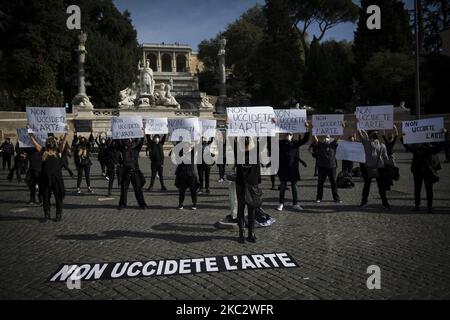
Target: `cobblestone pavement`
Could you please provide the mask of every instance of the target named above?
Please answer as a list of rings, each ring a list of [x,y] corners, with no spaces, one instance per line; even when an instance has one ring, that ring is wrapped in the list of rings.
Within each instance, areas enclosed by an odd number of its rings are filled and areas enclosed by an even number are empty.
[[[67,194],[62,222],[41,224],[42,208],[27,206],[28,192],[25,184],[5,181],[6,173],[0,171],[0,298],[73,299],[105,298],[110,299],[342,299],[418,298],[431,299],[450,298],[450,164],[442,164],[441,182],[435,185],[435,214],[411,213],[413,184],[409,166],[411,155],[401,152],[397,155],[402,177],[389,194],[393,210],[389,212],[382,210],[375,185],[373,185],[368,208],[362,211],[358,207],[362,185],[359,180],[355,189],[339,190],[344,203],[337,205],[330,200],[319,204],[314,203],[316,187],[311,156],[302,150],[309,167],[303,171],[299,191],[305,211],[296,212],[287,207],[283,213],[276,212],[278,192],[270,190],[269,178],[265,176],[263,185],[266,210],[278,221],[271,227],[257,230],[258,243],[240,245],[235,231],[217,229],[212,225],[229,213],[226,185],[217,183],[217,168],[212,171],[212,194],[200,197],[198,211],[176,211],[177,195],[173,182],[174,167],[167,161],[165,168],[170,190],[166,193],[154,192],[144,194],[151,209],[145,211],[137,210],[133,193],[128,194],[131,207],[124,211],[117,211],[118,189],[114,192],[112,201],[105,199],[107,182],[99,174],[99,166],[95,160],[93,184],[95,194],[75,195],[75,179],[66,178]],[[81,290],[68,290],[65,283],[46,283],[61,263],[136,261],[163,259],[192,258],[269,252],[288,252],[300,266],[292,269],[254,270],[165,277],[111,280],[82,283]],[[368,275],[366,271],[371,264],[381,267],[381,290],[368,290],[366,286]],[[141,158],[141,166],[148,178],[149,159]],[[325,191],[325,199],[331,200],[331,193],[328,187]],[[187,196],[186,205],[191,203]]]

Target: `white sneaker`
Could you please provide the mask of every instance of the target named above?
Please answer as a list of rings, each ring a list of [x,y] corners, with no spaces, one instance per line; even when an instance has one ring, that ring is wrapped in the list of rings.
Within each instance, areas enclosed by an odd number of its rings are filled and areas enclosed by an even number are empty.
[[[88,193],[90,193],[90,194],[94,192],[92,188],[90,187],[88,187]]]
[[[282,211],[284,207],[284,204],[279,204],[279,206],[277,208],[278,211]]]
[[[196,206],[192,206],[192,208],[190,208],[194,211],[198,209],[197,208]]]
[[[77,194],[81,194],[82,193],[81,188],[77,188]]]
[[[301,211],[302,210],[304,209],[298,204],[294,205],[293,204],[293,209]]]

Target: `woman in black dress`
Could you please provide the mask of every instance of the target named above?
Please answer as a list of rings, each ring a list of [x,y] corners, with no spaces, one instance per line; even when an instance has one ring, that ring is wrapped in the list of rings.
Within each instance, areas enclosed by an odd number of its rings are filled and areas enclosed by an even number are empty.
[[[89,138],[89,140],[82,136],[78,137],[77,133],[74,131],[74,139],[72,143],[72,148],[74,155],[75,164],[77,169],[78,176],[77,181],[77,193],[82,194],[81,186],[83,171],[88,189],[88,193],[94,193],[90,185],[90,170],[92,163],[90,157],[91,147],[94,140],[92,133]]]
[[[178,209],[183,211],[184,207],[183,205],[186,191],[188,188],[190,191],[192,202],[192,210],[197,210],[197,190],[200,185],[199,182],[196,171],[195,161],[195,150],[189,142],[182,142],[178,147],[182,147],[178,155],[180,156],[180,162],[177,167],[175,173],[176,177],[175,181],[175,185],[179,191],[179,204]]]
[[[60,221],[62,217],[63,201],[65,193],[64,181],[62,173],[63,163],[61,155],[68,135],[65,133],[58,146],[55,137],[49,137],[46,141],[44,149],[30,132],[30,138],[37,151],[41,154],[42,162],[41,173],[39,179],[39,187],[43,200],[44,218],[43,222],[46,222],[50,219],[51,197],[52,192],[54,196],[56,204],[56,217],[55,222]]]

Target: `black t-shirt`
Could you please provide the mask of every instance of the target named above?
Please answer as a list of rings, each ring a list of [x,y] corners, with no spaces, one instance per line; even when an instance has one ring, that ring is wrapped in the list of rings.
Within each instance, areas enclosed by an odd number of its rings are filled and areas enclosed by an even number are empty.
[[[322,142],[318,142],[317,147],[317,155],[318,167],[327,168],[334,168],[337,166],[336,157],[336,151],[338,144],[335,140],[330,143]]]

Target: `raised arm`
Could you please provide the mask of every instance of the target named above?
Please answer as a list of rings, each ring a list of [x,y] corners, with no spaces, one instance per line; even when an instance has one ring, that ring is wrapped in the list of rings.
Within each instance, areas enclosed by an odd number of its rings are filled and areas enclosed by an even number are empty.
[[[62,139],[59,143],[59,152],[62,154],[64,150],[66,143],[68,127],[66,125],[66,132],[64,134]]]

